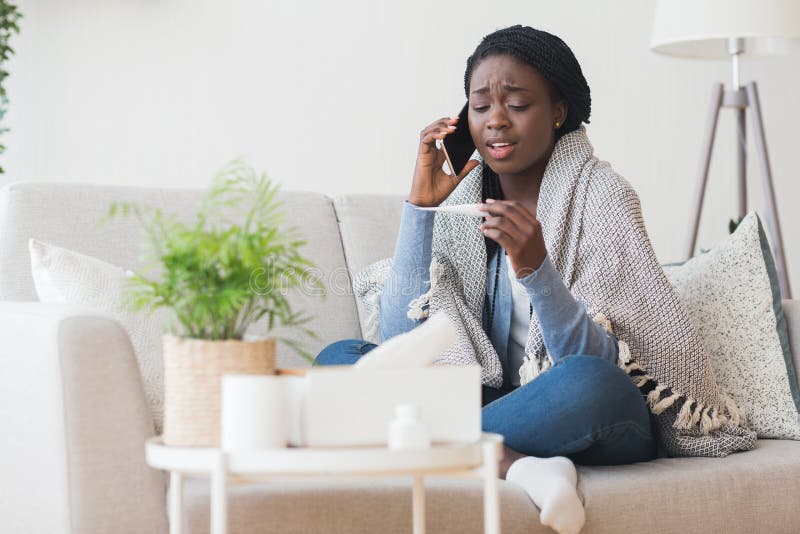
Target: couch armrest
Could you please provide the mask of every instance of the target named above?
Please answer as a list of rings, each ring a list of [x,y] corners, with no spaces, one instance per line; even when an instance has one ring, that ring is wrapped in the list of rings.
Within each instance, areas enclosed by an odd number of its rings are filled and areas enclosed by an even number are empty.
[[[795,369],[798,376],[798,380],[800,380],[800,300],[794,299],[781,301],[787,325],[789,337],[790,347],[792,353]]]
[[[145,464],[144,442],[154,431],[133,350],[126,334],[120,325],[108,317],[76,307],[28,302],[0,302],[0,418],[3,428],[0,444],[0,495],[0,531],[48,533],[140,532],[159,533],[168,531],[165,500],[166,477]]]

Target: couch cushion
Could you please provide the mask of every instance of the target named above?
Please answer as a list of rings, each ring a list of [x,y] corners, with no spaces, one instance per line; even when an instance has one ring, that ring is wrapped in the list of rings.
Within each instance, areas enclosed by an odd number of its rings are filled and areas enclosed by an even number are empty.
[[[142,238],[138,223],[132,218],[114,220],[100,227],[98,223],[113,201],[133,202],[158,208],[183,220],[191,220],[204,193],[202,189],[169,189],[42,183],[18,183],[9,185],[0,190],[0,300],[36,300],[28,251],[28,239],[33,238],[88,255],[127,269],[136,270],[143,266],[140,259]],[[308,243],[303,251],[319,268],[318,274],[329,289],[326,299],[298,293],[292,295],[290,301],[296,310],[305,312],[316,317],[309,325],[320,337],[305,344],[309,352],[315,354],[325,345],[337,339],[359,337],[360,333],[355,303],[350,286],[336,218],[330,199],[319,193],[284,191],[279,196],[285,203],[288,224],[299,228]],[[278,345],[278,363],[282,366],[303,366],[309,364],[282,344]],[[256,334],[263,332],[265,326],[260,324],[252,330]]]
[[[342,238],[342,242],[349,271],[352,276],[376,261],[393,256],[405,195],[346,195],[334,198],[334,204]],[[357,300],[359,316],[364,318],[365,314]]]
[[[613,533],[617,534],[646,532],[661,533],[710,532],[739,533],[764,532],[779,533],[800,532],[800,442],[787,440],[759,440],[754,450],[730,455],[725,458],[667,458],[628,466],[606,467],[583,467],[579,469],[579,488],[583,492],[587,507],[587,521],[584,533]]]
[[[345,195],[334,198],[333,202],[340,227],[345,255],[351,273],[357,273],[369,264],[393,255],[400,222],[400,218],[405,197],[401,195]]]
[[[800,442],[784,440],[759,440],[754,450],[719,458],[668,458],[625,466],[579,468],[579,487],[585,501],[587,522],[582,534],[721,532],[728,534],[757,532],[786,533],[800,531]],[[241,534],[269,531],[289,533],[408,533],[411,528],[411,499],[410,480],[388,479],[377,481],[294,480],[232,487],[229,493],[229,515],[231,530]],[[426,484],[427,527],[430,532],[461,534],[482,532],[482,488],[479,481],[430,478]],[[502,532],[507,533],[535,533],[553,532],[539,525],[538,512],[521,488],[501,480]],[[187,533],[208,533],[209,507],[208,481],[193,480],[188,482],[185,494]]]

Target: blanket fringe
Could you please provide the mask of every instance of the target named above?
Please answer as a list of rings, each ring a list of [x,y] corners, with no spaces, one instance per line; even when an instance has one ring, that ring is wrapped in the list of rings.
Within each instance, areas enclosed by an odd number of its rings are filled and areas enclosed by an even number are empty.
[[[626,373],[630,374],[634,371],[643,371],[642,367],[637,363],[633,362],[628,365],[621,366],[624,371],[625,369]]]
[[[626,364],[631,364],[631,355],[629,346],[625,341],[617,340],[618,344],[618,350],[617,365],[627,372],[630,372]],[[598,312],[592,319],[597,323],[608,333],[614,335],[611,323],[609,319],[602,312]]]
[[[733,400],[727,395],[723,393],[723,399],[725,407],[725,411],[727,412],[729,421],[731,424],[737,426],[743,423],[745,419],[744,414],[739,408]]]
[[[632,377],[635,384],[637,388],[641,389],[642,388],[651,381],[651,377],[647,375],[640,375]]]
[[[428,317],[429,313],[428,311],[429,303],[432,293],[432,288],[430,290],[411,301],[408,306],[407,317],[412,320],[420,320]]]
[[[647,401],[648,405],[652,408],[658,403],[660,398],[663,391],[668,388],[664,385],[659,385],[653,389],[647,396]]]
[[[712,429],[713,425],[713,421],[709,415],[709,411],[711,410],[711,406],[706,406],[703,411],[701,415],[700,422],[700,429],[703,434],[708,434]]]
[[[673,423],[674,428],[686,430],[697,428],[705,435],[718,429],[727,424],[738,425],[743,419],[741,411],[729,397],[721,395],[720,400],[722,405],[716,406],[703,404],[693,398],[671,391],[669,387],[658,383],[649,375],[643,374],[636,376],[632,376],[634,383],[641,389],[645,386],[654,387],[646,396],[646,401],[652,413],[658,415],[674,405],[678,402],[682,401],[681,407],[677,414]]]
[[[379,313],[378,306],[373,306],[370,310],[367,315],[365,325],[377,325],[379,320]],[[381,340],[378,339],[367,339],[372,342],[377,343]],[[377,326],[376,329],[377,332]]]
[[[674,425],[677,428],[681,428],[683,429],[691,427],[692,410],[691,409],[694,402],[692,399],[686,399],[679,412]]]
[[[631,356],[629,347],[627,343],[623,341],[618,341],[618,357],[619,361],[623,364],[627,364],[631,362]]]
[[[672,406],[676,402],[680,399],[681,395],[676,393],[673,394],[658,401],[652,406],[652,410],[654,414],[659,414]]]
[[[542,364],[538,365],[536,358],[526,354],[523,363],[519,369],[520,385],[523,386],[533,380],[552,367],[552,361],[548,355]]]
[[[692,416],[691,416],[688,429],[694,427],[699,423],[701,418],[701,414],[704,408],[704,405],[695,402],[695,406],[692,412]]]
[[[617,365],[628,373],[636,386],[640,389],[651,388],[644,398],[652,413],[658,415],[682,400],[682,404],[673,424],[674,428],[686,430],[698,427],[701,433],[706,435],[727,424],[738,425],[744,421],[744,415],[731,398],[723,392],[719,396],[720,406],[712,406],[701,403],[693,398],[671,390],[668,385],[660,384],[637,363],[633,360],[628,343],[618,339],[618,356]],[[594,321],[604,328],[607,333],[613,334],[611,321],[601,312],[592,317]]]
[[[407,317],[412,320],[420,320],[428,317],[430,300],[432,296],[434,288],[437,284],[443,270],[442,266],[434,259],[430,266],[430,288],[427,292],[412,300],[408,306]]]

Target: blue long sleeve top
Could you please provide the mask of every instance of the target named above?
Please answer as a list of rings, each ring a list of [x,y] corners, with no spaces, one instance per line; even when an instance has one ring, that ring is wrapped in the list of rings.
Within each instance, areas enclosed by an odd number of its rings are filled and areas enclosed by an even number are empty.
[[[589,317],[584,306],[573,297],[552,263],[548,254],[540,267],[532,273],[518,280],[525,287],[533,309],[538,319],[545,347],[555,362],[570,354],[590,354],[616,362],[618,350],[617,340]],[[379,311],[379,332],[382,341],[412,329],[422,321],[409,319],[406,314],[409,302],[430,289],[429,269],[431,258],[434,212],[419,210],[412,204],[406,201],[403,208],[399,233],[390,272],[381,295]],[[497,352],[503,368],[504,388],[519,384],[518,371],[522,361],[509,361],[509,339],[512,310],[512,294],[507,261],[500,261],[501,272],[495,277],[496,257],[492,257],[487,266],[487,295],[493,294],[495,279],[499,283],[490,333],[490,340]],[[484,305],[483,316],[484,329],[488,326],[487,309]],[[501,248],[497,247],[497,254],[506,255]]]

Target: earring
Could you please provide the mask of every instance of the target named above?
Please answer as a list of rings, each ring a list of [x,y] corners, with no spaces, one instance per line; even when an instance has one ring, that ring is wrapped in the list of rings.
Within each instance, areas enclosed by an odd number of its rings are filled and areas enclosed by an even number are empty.
[[[556,122],[555,125],[556,129],[558,129],[559,128],[561,123],[560,122]]]

